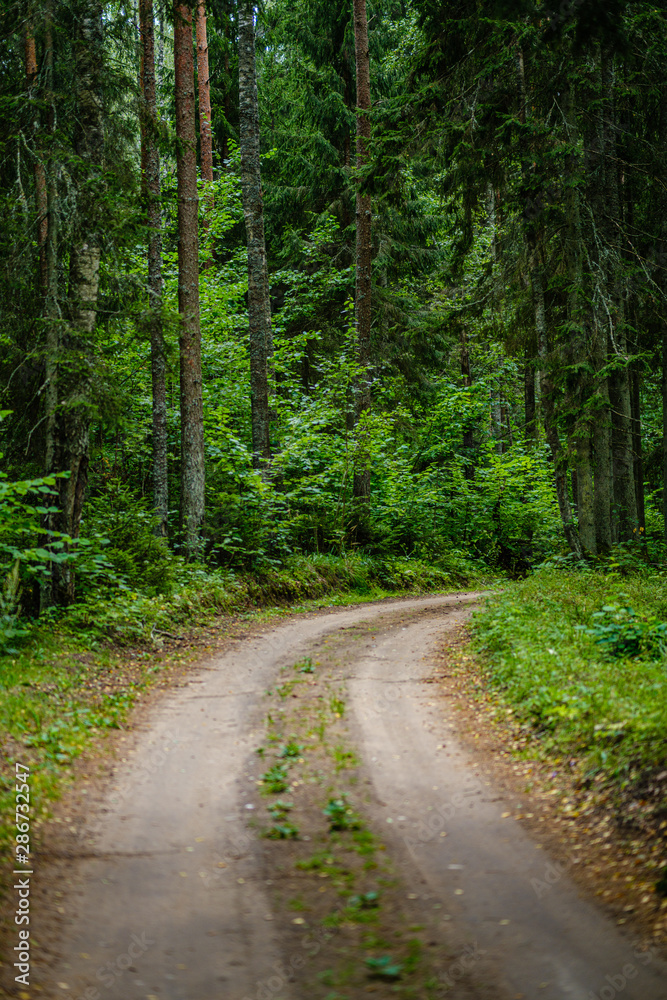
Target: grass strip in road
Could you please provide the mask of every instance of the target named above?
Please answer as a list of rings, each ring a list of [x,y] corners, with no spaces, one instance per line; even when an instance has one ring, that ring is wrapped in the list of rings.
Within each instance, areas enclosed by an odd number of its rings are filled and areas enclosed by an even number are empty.
[[[370,993],[405,1000],[459,1000],[473,996],[482,1000],[495,994],[471,982],[467,956],[453,955],[442,931],[442,902],[424,892],[417,871],[401,869],[392,853],[392,842],[370,819],[375,792],[350,737],[345,679],[355,642],[370,635],[368,624],[321,640],[309,657],[285,667],[277,683],[267,693],[267,734],[246,777],[254,789],[251,827],[262,838],[263,874],[269,887],[284,960],[276,980],[257,983],[250,1000],[264,1000],[270,991],[280,997],[283,985],[296,995],[321,1000],[355,1000]]]

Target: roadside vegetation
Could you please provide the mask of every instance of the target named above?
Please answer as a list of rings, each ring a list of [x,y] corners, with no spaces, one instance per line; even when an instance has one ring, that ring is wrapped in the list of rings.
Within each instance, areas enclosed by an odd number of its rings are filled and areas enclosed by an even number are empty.
[[[544,749],[555,758],[575,757],[583,762],[582,785],[600,781],[611,788],[617,805],[616,820],[624,828],[644,828],[657,834],[667,829],[667,574],[643,567],[626,550],[602,572],[584,566],[568,569],[551,563],[523,580],[509,584],[474,615],[474,646],[484,670],[486,682],[498,691],[517,719],[538,738]]]

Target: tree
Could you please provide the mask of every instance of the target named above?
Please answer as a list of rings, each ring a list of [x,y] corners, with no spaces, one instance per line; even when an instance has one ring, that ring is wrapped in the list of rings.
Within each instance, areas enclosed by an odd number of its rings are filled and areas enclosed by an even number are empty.
[[[76,120],[74,134],[76,210],[69,259],[69,287],[66,331],[59,351],[57,416],[55,430],[53,468],[47,470],[67,473],[66,478],[59,479],[59,511],[55,518],[55,529],[67,537],[70,545],[78,540],[88,478],[90,427],[94,405],[93,380],[95,365],[94,335],[99,291],[103,217],[102,212],[104,136],[103,101],[104,56],[103,45],[102,6],[97,0],[78,0],[73,9],[75,26],[74,47],[74,86],[76,106]],[[75,595],[75,577],[70,563],[53,563],[52,597],[58,605],[71,602]]]
[[[194,69],[191,9],[178,0],[174,0],[174,46],[177,149],[178,245],[180,334],[179,343],[180,367],[181,462],[181,524],[185,551],[189,559],[195,558],[201,549],[200,531],[203,523],[205,504],[205,480],[199,286],[198,207],[196,156]]]
[[[167,425],[166,370],[165,346],[162,319],[162,246],[160,192],[160,160],[157,142],[157,114],[153,2],[149,0],[140,0],[139,10],[142,45],[142,90],[144,99],[142,138],[144,148],[142,158],[144,166],[144,190],[147,206],[148,242],[148,294],[153,403],[152,410],[153,480],[154,507],[160,535],[165,535],[167,530],[168,504]]]
[[[271,322],[260,164],[260,134],[255,55],[255,30],[253,0],[241,0],[239,11],[239,110],[240,121],[239,138],[241,158],[241,179],[248,259],[248,306],[251,394],[251,412],[253,463],[259,469],[270,460],[268,362],[271,347]]]
[[[366,0],[353,0],[357,95],[357,118],[356,163],[358,173],[356,201],[355,315],[358,356],[361,373],[357,382],[355,396],[355,416],[357,425],[371,406],[370,376],[371,346],[371,270],[372,242],[371,195],[363,190],[363,174],[368,163],[371,132],[370,56],[369,51]],[[354,474],[353,494],[361,502],[360,521],[365,521],[367,515],[363,509],[370,496],[370,467],[367,447],[364,446],[362,429],[362,440],[357,467]]]
[[[198,0],[196,11],[197,73],[198,77],[200,138],[200,166],[202,179],[209,183],[213,181],[212,137],[210,88],[207,34],[207,24],[204,0]]]
[[[31,140],[35,144],[33,155],[34,160],[33,169],[37,218],[37,237],[39,256],[39,283],[42,296],[46,295],[48,281],[46,259],[46,248],[48,229],[48,213],[46,175],[41,156],[42,152],[36,147],[39,124],[39,114],[34,114]],[[32,23],[28,18],[24,31],[26,84],[29,101],[35,106],[36,79],[38,71],[34,31]]]

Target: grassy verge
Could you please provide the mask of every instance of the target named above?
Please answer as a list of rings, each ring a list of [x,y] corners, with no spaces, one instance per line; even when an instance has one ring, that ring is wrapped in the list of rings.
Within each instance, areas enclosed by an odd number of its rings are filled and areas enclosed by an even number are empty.
[[[621,821],[648,823],[652,828],[667,828],[667,625],[667,576],[651,572],[624,577],[584,571],[545,570],[506,588],[474,616],[474,644],[490,684],[500,690],[517,717],[539,734],[544,745],[556,754],[572,754],[584,760],[584,780],[605,780],[617,789]]]
[[[472,582],[476,567],[458,558],[451,566],[431,567],[417,561],[324,556],[312,558],[296,558],[288,565],[245,575],[208,571],[202,567],[183,567],[171,594],[152,596],[128,590],[103,591],[72,607],[57,620],[35,626],[19,649],[0,658],[0,741],[2,748],[0,807],[0,854],[6,857],[14,836],[14,765],[17,760],[31,767],[31,814],[34,834],[72,772],[72,763],[106,731],[120,727],[139,694],[153,684],[161,675],[177,643],[179,657],[191,653],[197,631],[232,616],[252,617],[271,607],[305,610],[305,602],[334,603],[355,600],[372,600],[395,594],[449,590]]]

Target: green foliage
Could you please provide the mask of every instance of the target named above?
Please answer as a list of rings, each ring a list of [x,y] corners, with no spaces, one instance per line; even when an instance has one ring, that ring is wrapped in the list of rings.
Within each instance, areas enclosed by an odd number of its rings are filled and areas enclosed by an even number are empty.
[[[288,765],[284,764],[276,764],[271,767],[263,774],[261,779],[263,783],[262,791],[266,794],[278,794],[284,791],[288,788]]]
[[[621,579],[597,572],[544,569],[492,598],[474,618],[475,643],[486,665],[490,683],[499,688],[517,715],[542,733],[547,745],[589,758],[591,769],[601,769],[620,785],[640,785],[646,775],[664,769],[667,758],[667,673],[665,669],[663,624],[667,619],[667,579],[663,574],[646,572]]]
[[[591,636],[610,658],[657,657],[663,656],[667,650],[667,623],[658,621],[652,616],[640,616],[632,608],[615,605],[606,605],[599,611],[593,613],[591,627],[584,629],[585,634]]]
[[[359,816],[350,806],[345,795],[340,796],[342,797],[329,799],[327,805],[323,810],[324,815],[328,818],[329,824],[331,830],[359,830],[361,827],[361,821]]]
[[[175,583],[175,559],[165,539],[156,537],[155,530],[156,522],[147,500],[129,486],[113,478],[106,484],[106,488],[89,499],[83,524],[83,537],[95,545],[105,545],[104,554],[108,568],[112,571],[106,581],[102,575],[95,580],[96,587],[109,583],[132,590],[139,588],[147,595],[169,594]],[[86,593],[89,588],[83,587],[80,592]]]
[[[400,978],[403,971],[403,965],[395,960],[390,956],[386,955],[379,958],[368,958],[364,961],[367,967],[375,977],[388,980],[396,980]]]
[[[288,820],[287,815],[289,811],[293,808],[293,804],[279,799],[267,808],[274,822],[264,835],[270,839],[294,839],[298,837],[298,828]]]

